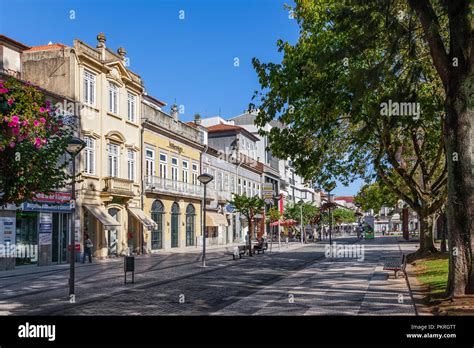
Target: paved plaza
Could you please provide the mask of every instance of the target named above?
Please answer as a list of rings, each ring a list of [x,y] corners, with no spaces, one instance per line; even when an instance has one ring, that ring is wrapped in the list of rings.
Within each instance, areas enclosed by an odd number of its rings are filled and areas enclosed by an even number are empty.
[[[69,303],[67,279],[69,275],[68,265],[51,266],[46,268],[31,267],[0,273],[0,314],[5,315],[335,315],[415,315],[415,310],[405,278],[394,279],[393,274],[383,270],[383,263],[387,260],[415,250],[417,244],[400,242],[393,236],[360,241],[353,237],[334,239],[336,245],[350,245],[363,251],[363,258],[339,257],[327,258],[326,241],[307,245],[294,243],[279,250],[278,245],[273,245],[273,252],[235,260],[222,249],[209,250],[206,269],[200,266],[201,252],[168,253],[136,257],[135,283],[124,285],[123,260],[119,259],[96,262],[92,264],[78,264],[76,271],[76,303]]]

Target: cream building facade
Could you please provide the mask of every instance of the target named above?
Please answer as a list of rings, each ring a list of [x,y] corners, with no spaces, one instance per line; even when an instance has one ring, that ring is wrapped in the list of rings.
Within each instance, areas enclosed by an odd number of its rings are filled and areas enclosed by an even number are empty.
[[[64,105],[62,109],[80,116],[80,136],[87,143],[80,155],[79,172],[82,180],[77,186],[76,240],[82,241],[86,233],[90,236],[94,245],[94,256],[101,258],[117,256],[141,251],[145,243],[144,235],[156,225],[142,210],[141,193],[141,104],[144,88],[141,77],[129,70],[124,48],[119,48],[116,53],[106,47],[106,37],[102,33],[97,36],[97,46],[93,47],[79,40],[75,40],[72,46],[57,44],[33,47],[23,55],[25,78],[43,87],[79,101],[76,105]]]

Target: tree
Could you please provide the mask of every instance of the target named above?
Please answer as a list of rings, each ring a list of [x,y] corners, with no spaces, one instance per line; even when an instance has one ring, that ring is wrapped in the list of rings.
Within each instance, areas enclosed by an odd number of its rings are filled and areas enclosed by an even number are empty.
[[[234,194],[233,200],[229,203],[234,206],[236,211],[241,213],[246,219],[248,223],[249,229],[248,236],[249,234],[248,243],[249,251],[249,255],[253,254],[252,253],[251,246],[251,241],[253,237],[253,224],[255,215],[262,212],[264,207],[264,200],[256,195],[252,197],[247,196],[243,195]]]
[[[467,292],[474,293],[474,279],[472,249],[472,243],[474,239],[473,218],[470,208],[474,201],[474,180],[472,174],[472,146],[470,138],[474,120],[474,107],[472,95],[472,90],[474,75],[474,30],[472,19],[473,2],[468,0],[446,1],[435,2],[427,0],[408,0],[409,5],[415,12],[423,28],[424,39],[428,46],[432,61],[442,82],[445,93],[445,99],[446,121],[444,127],[444,140],[446,147],[448,174],[448,202],[446,211],[448,224],[448,239],[450,254],[448,287],[447,292],[449,296],[462,295]]]
[[[45,95],[38,87],[22,83],[14,79],[0,82],[0,206],[8,203],[17,205],[27,200],[34,198],[37,193],[49,193],[64,186],[71,179],[66,170],[68,162],[64,160],[64,155],[72,130],[64,124],[63,118],[55,113],[49,102],[45,100]]]
[[[280,40],[277,45],[284,55],[281,64],[268,63],[262,64],[257,58],[253,61],[263,90],[254,94],[259,106],[251,104],[250,108],[259,110],[256,122],[260,127],[276,117],[287,127],[282,129],[274,127],[269,134],[272,152],[282,158],[291,157],[300,173],[308,177],[315,176],[320,183],[334,177],[346,183],[360,176],[368,180],[379,179],[420,216],[420,247],[417,257],[435,250],[432,235],[435,218],[445,203],[449,189],[449,204],[461,205],[459,211],[448,213],[451,239],[459,255],[451,258],[450,284],[455,284],[449,294],[465,292],[472,269],[470,243],[471,222],[468,209],[473,194],[469,152],[469,115],[473,114],[467,103],[468,97],[467,90],[472,80],[472,64],[468,2],[463,0],[436,5],[435,12],[428,1],[402,0],[373,2],[328,0],[315,2],[302,0],[296,2],[294,13],[300,27],[299,41],[293,46]],[[446,65],[443,73],[439,63],[433,64],[433,45],[438,46],[448,40],[454,40],[451,53],[441,60],[451,63],[450,56],[464,62],[460,70]],[[423,11],[427,12],[435,37],[428,27],[417,19]],[[442,74],[451,76],[448,85],[455,89],[447,91],[445,79]]]
[[[356,222],[356,218],[355,211],[347,209],[338,208],[332,212],[333,218],[336,224],[341,224],[345,223],[347,224],[351,223]]]
[[[297,221],[299,224],[301,220],[301,212],[303,216],[303,225],[307,225],[311,223],[320,210],[315,206],[310,203],[306,202],[299,202],[297,203],[290,203],[285,207],[285,211],[284,213],[285,219],[291,219]]]
[[[364,211],[373,210],[377,213],[384,206],[391,207],[395,207],[397,203],[397,196],[385,185],[380,181],[376,181],[375,183],[363,185],[354,199],[355,203],[360,204],[360,208]]]

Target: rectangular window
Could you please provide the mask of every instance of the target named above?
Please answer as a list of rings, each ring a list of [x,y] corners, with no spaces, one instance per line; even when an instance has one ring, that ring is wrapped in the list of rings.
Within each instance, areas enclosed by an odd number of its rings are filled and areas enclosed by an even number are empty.
[[[166,179],[167,177],[167,155],[162,153],[160,153],[160,164],[159,171],[160,177]]]
[[[118,177],[119,175],[119,146],[114,144],[108,144],[108,176],[113,177]]]
[[[155,150],[147,148],[146,151],[146,176],[154,176],[155,174]]]
[[[217,186],[220,191],[223,191],[223,173],[221,172],[218,173],[217,182]]]
[[[114,114],[118,114],[118,87],[117,85],[113,83],[109,83],[109,90],[108,88],[109,94],[109,112]]]
[[[95,173],[95,140],[90,137],[84,137],[84,140],[86,144],[86,146],[84,150],[84,171],[85,173],[94,175]]]
[[[224,178],[223,189],[225,191],[229,191],[229,176],[226,172],[226,174],[224,174]]]
[[[242,195],[242,183],[240,177],[238,180],[238,194],[241,195]]]
[[[135,151],[128,149],[127,154],[127,160],[128,178],[130,180],[135,181]]]
[[[178,181],[179,179],[179,174],[178,159],[174,157],[172,157],[171,164],[172,164],[171,171],[171,179],[174,181]]]
[[[216,175],[216,171],[214,169],[210,169],[210,173],[213,177],[215,179],[211,182],[214,189],[217,189],[217,185],[216,182],[217,184]]]
[[[235,186],[235,176],[232,175],[231,177],[230,190],[231,193],[234,193],[236,189]]]
[[[136,122],[136,96],[130,93],[128,93],[128,121],[132,122]]]
[[[95,104],[95,90],[96,76],[92,73],[86,70],[84,70],[83,82],[84,84],[84,103],[94,106]]]
[[[182,163],[182,181],[186,183],[190,182],[189,181],[189,162],[185,160],[183,160]]]
[[[198,166],[196,163],[193,163],[192,166],[192,184],[195,185],[199,185],[198,177],[199,173]]]

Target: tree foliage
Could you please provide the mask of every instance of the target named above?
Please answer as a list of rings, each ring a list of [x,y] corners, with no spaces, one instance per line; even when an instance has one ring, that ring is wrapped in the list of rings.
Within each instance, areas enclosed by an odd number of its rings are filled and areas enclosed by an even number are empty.
[[[417,23],[414,13],[404,1],[385,2],[339,1],[333,0],[311,1],[297,0],[294,12],[300,28],[300,37],[295,45],[279,40],[278,49],[284,53],[281,64],[261,63],[256,57],[253,62],[262,88],[255,95],[256,105],[250,106],[259,110],[256,122],[260,127],[277,118],[285,127],[281,128],[273,127],[268,134],[272,152],[278,157],[292,159],[299,173],[307,179],[315,179],[322,187],[335,177],[345,185],[359,176],[367,181],[380,180],[419,214],[422,225],[421,250],[434,250],[431,234],[434,217],[446,201],[447,171],[442,134],[444,122],[444,92],[441,81],[430,61],[429,48],[422,39],[423,31]]]
[[[367,184],[362,187],[358,193],[355,198],[355,203],[360,204],[362,211],[375,210],[373,211],[377,212],[384,206],[390,207],[394,207],[397,203],[397,196],[385,185],[381,181],[377,181],[371,184]]]
[[[0,190],[2,194],[0,198],[0,206],[8,203],[19,204],[34,197],[36,193],[47,193],[65,186],[70,178],[66,170],[68,163],[64,157],[65,152],[72,130],[64,124],[62,116],[56,114],[40,89],[29,84],[25,84],[13,79],[5,81],[0,81]]]

